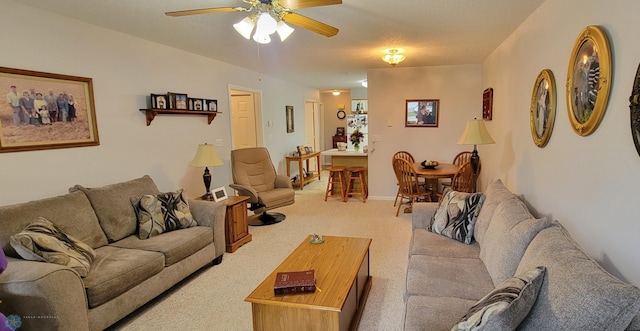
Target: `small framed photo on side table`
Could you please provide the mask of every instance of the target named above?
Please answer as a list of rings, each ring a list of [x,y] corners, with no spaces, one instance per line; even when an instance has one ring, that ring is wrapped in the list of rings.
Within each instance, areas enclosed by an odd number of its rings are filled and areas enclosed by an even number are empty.
[[[220,187],[213,190],[212,193],[214,201],[217,202],[225,200],[228,198],[225,187]]]

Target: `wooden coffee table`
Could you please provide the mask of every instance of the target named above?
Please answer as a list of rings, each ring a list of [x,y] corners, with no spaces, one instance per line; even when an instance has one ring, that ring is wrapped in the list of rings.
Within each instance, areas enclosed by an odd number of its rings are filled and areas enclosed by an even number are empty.
[[[252,304],[253,330],[316,330],[320,331],[345,330],[356,330],[371,286],[371,278],[369,270],[369,247],[372,239],[359,238],[324,236],[324,243],[311,245],[309,236],[244,300]],[[310,293],[275,296],[273,288],[277,271],[299,271],[315,269],[317,289],[314,293]]]

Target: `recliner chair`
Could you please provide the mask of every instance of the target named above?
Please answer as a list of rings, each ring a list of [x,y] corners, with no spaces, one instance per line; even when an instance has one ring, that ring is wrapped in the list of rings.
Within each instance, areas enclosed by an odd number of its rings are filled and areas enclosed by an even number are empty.
[[[233,189],[237,190],[239,195],[249,196],[250,209],[257,215],[249,218],[249,225],[266,225],[280,222],[286,218],[285,214],[277,213],[266,213],[266,211],[295,203],[295,194],[290,179],[286,176],[277,174],[267,149],[263,147],[232,150],[231,155],[232,175],[234,184],[229,184]]]

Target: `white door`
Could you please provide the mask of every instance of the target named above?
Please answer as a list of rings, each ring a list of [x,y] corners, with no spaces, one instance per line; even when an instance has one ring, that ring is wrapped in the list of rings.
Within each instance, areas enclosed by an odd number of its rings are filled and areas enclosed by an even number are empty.
[[[232,150],[243,148],[258,147],[256,124],[255,102],[254,93],[244,91],[232,90],[231,93],[232,141]]]
[[[305,104],[305,146],[312,146],[315,152],[319,152],[321,147],[320,144],[321,138],[320,131],[321,133],[320,122],[320,108],[319,103],[315,102],[307,101]],[[317,166],[314,161],[310,163],[308,171],[317,171]]]

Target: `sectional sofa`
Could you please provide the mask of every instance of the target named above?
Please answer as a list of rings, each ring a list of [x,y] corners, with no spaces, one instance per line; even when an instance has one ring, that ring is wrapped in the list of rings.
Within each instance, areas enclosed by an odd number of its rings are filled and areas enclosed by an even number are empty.
[[[559,222],[534,217],[520,198],[508,190],[499,179],[487,187],[473,230],[473,242],[467,244],[433,232],[435,228],[432,221],[439,207],[439,203],[416,203],[412,213],[413,231],[410,247],[405,294],[406,305],[404,330],[464,330],[468,329],[505,330],[640,330],[640,288],[623,282],[608,273],[584,253]],[[497,302],[510,295],[510,299],[497,306]],[[528,278],[533,271],[538,277]],[[518,283],[523,285],[518,293]]]
[[[204,266],[221,263],[225,242],[224,222],[226,207],[221,203],[191,200],[185,206],[181,192],[168,194],[174,204],[181,206],[179,218],[196,220],[187,227],[164,233],[160,233],[155,222],[144,234],[146,239],[141,239],[140,209],[133,207],[144,197],[153,202],[148,206],[159,206],[153,198],[163,196],[149,175],[132,180],[94,188],[88,188],[78,185],[71,188],[69,194],[8,206],[0,207],[0,244],[9,259],[7,270],[0,275],[0,312],[20,317],[20,330],[103,330]],[[56,240],[37,242],[37,237],[13,236],[17,234],[23,235],[28,226],[38,234],[49,226],[52,233],[67,244],[56,246],[61,251],[80,247],[81,254],[76,256],[72,250],[69,256],[43,248]],[[67,265],[28,260],[18,253],[30,254],[26,247],[36,251],[31,259],[38,260],[40,255]],[[159,209],[146,208],[160,217]],[[38,229],[32,226],[38,221]]]

